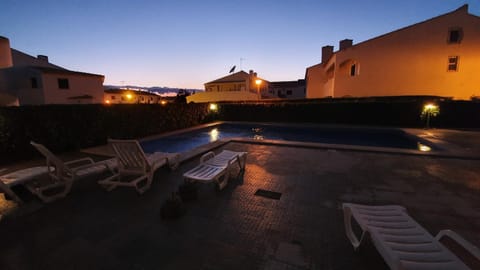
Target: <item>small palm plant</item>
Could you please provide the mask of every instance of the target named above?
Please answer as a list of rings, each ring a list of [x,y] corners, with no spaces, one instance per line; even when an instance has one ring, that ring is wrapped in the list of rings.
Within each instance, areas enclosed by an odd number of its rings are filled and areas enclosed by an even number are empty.
[[[430,127],[430,118],[432,117],[436,117],[440,112],[439,106],[434,104],[429,103],[429,104],[424,105],[421,115],[422,120],[423,119],[426,119],[426,129],[429,129]]]

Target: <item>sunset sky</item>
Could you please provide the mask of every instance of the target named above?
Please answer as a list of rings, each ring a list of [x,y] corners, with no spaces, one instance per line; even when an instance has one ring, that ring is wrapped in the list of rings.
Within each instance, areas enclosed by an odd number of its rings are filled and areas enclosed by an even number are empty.
[[[49,0],[0,0],[0,35],[9,38],[11,47],[35,56],[39,54],[48,55],[51,62],[68,69],[105,75],[105,84],[148,86],[162,86],[203,89],[204,83],[226,75],[233,65],[246,71],[253,68],[259,76],[271,81],[294,80],[304,78],[306,67],[319,63],[321,58],[321,46],[334,45],[338,50],[338,41],[347,38],[353,39],[354,44],[397,29],[455,10],[464,4],[469,4],[469,13],[480,16],[480,0],[469,1],[459,0],[406,0],[400,1],[372,0],[330,1],[308,0],[225,0],[221,1],[207,0],[132,1],[74,0],[57,1]]]

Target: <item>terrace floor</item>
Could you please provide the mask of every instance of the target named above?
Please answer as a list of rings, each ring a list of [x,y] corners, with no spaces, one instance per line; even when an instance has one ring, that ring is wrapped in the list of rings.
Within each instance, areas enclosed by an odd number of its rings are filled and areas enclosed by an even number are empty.
[[[160,217],[160,206],[182,182],[182,174],[199,163],[199,156],[184,163],[174,172],[164,168],[158,171],[151,189],[140,197],[133,189],[119,188],[110,192],[103,191],[94,179],[78,182],[68,197],[49,204],[43,204],[35,200],[19,206],[0,197],[0,213],[5,215],[0,223],[0,269],[196,269],[389,269],[371,246],[359,253],[354,252],[344,232],[341,202],[372,204],[399,204],[405,206],[412,217],[433,235],[442,229],[453,229],[475,245],[480,246],[480,159],[406,155],[357,151],[230,142],[214,151],[225,149],[248,152],[246,169],[242,177],[231,180],[225,189],[219,192],[209,185],[200,186],[198,200],[185,203],[186,212],[180,219],[166,220]],[[454,133],[435,137],[469,150],[478,149],[479,133],[473,133],[463,136]],[[278,200],[253,195],[259,189],[271,190],[282,194]],[[477,263],[471,269],[480,269]]]

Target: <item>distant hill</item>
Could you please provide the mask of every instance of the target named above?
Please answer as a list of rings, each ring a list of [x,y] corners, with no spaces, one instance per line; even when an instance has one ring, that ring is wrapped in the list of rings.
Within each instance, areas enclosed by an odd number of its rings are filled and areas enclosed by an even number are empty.
[[[161,87],[142,87],[130,85],[124,86],[108,85],[104,85],[105,90],[106,89],[129,89],[133,90],[146,91],[154,93],[158,93],[159,95],[166,96],[176,96],[179,91],[186,91],[192,94],[198,92],[202,92],[205,90],[199,89],[187,89],[183,88]]]

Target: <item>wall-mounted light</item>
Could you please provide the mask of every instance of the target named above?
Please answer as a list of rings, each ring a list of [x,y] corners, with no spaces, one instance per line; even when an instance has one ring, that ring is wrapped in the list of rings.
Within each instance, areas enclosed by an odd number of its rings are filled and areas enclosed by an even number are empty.
[[[161,100],[160,103],[162,105],[166,105],[167,103],[167,101],[165,100]]]

